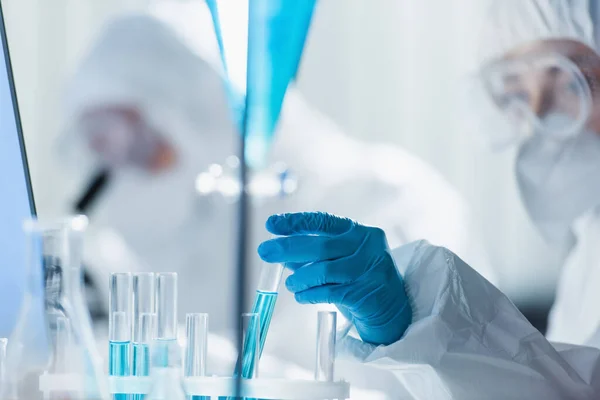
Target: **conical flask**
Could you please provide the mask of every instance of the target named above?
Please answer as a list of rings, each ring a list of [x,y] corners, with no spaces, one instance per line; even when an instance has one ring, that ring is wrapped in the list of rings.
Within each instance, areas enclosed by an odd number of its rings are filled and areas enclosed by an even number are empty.
[[[8,342],[6,383],[0,391],[0,400],[25,400],[50,399],[73,400],[108,400],[109,396],[102,372],[102,362],[95,344],[89,314],[84,302],[81,265],[83,237],[88,220],[83,215],[49,223],[32,220],[27,220],[24,226],[28,241],[27,286],[17,324]]]

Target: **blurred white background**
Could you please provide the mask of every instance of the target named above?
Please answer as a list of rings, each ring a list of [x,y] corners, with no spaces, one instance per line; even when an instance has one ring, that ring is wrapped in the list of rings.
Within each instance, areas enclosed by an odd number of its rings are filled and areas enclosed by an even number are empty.
[[[398,144],[435,166],[471,203],[486,245],[500,278],[500,286],[517,302],[545,303],[552,296],[558,265],[556,255],[544,245],[530,224],[519,201],[512,170],[513,152],[494,154],[485,149],[466,128],[464,111],[457,106],[458,91],[472,63],[476,43],[478,24],[482,22],[486,0],[321,0],[318,4],[312,29],[300,74],[299,87],[311,102],[341,125],[351,135],[365,139]],[[36,200],[40,214],[56,215],[68,212],[69,202],[80,187],[82,177],[59,163],[55,141],[64,126],[61,117],[62,86],[102,24],[108,17],[128,9],[143,9],[145,0],[1,0],[4,9]]]

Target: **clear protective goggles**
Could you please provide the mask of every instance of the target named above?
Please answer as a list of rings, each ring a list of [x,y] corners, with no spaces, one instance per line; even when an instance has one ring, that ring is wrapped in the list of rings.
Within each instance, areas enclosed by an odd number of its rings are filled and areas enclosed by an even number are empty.
[[[590,116],[592,104],[592,91],[582,68],[569,59],[559,54],[549,53],[525,58],[496,61],[483,69],[480,76],[485,90],[495,109],[510,127],[510,131],[505,139],[505,145],[518,142],[533,134],[542,134],[550,139],[565,140],[578,134],[587,122]]]

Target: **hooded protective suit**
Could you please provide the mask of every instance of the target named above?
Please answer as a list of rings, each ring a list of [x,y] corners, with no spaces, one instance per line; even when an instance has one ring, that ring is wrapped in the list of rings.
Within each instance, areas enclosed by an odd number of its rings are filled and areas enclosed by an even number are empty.
[[[107,26],[73,78],[67,98],[67,117],[77,125],[85,113],[98,107],[126,107],[136,109],[147,123],[172,144],[178,154],[175,168],[159,174],[150,174],[131,168],[120,169],[89,217],[97,233],[87,246],[87,262],[99,277],[113,270],[177,271],[180,275],[180,312],[209,312],[211,332],[232,328],[237,319],[232,313],[235,302],[233,265],[235,252],[236,206],[219,197],[201,196],[195,189],[196,176],[214,163],[221,163],[236,150],[237,133],[232,123],[222,80],[219,75],[220,61],[209,12],[203,2],[163,2],[152,9],[152,15],[131,15],[114,20]],[[299,189],[289,197],[263,199],[252,204],[251,278],[255,280],[261,265],[255,251],[259,242],[267,238],[263,226],[268,214],[293,210],[319,210],[355,216],[366,223],[384,227],[391,245],[399,245],[424,237],[451,249],[481,268],[482,272],[492,279],[492,272],[471,228],[467,206],[460,196],[430,167],[401,149],[387,145],[361,142],[347,137],[336,125],[309,106],[293,87],[286,98],[271,159],[284,161],[298,178]],[[312,369],[316,318],[315,308],[296,305],[291,295],[282,289],[273,320],[265,351]],[[338,372],[349,379],[365,379],[361,367],[340,363]],[[387,388],[398,386],[393,377],[379,373],[367,379],[376,387]],[[68,141],[71,149],[86,151]]]

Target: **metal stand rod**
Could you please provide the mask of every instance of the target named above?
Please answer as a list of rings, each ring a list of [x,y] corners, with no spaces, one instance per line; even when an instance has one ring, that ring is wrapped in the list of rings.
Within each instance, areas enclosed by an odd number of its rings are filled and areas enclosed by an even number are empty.
[[[247,131],[247,123],[248,91],[246,92],[245,104],[239,144],[240,176],[240,192],[238,204],[238,220],[239,222],[237,236],[236,280],[235,278],[237,298],[236,311],[233,316],[237,325],[237,354],[241,357],[243,350],[243,328],[240,316],[247,311],[245,306],[246,298],[247,275],[246,270],[248,263],[247,257],[248,251],[248,242],[250,223],[248,214],[249,204],[247,185],[248,181],[246,156],[245,152]],[[235,393],[239,398],[242,390],[242,377],[238,376]]]

